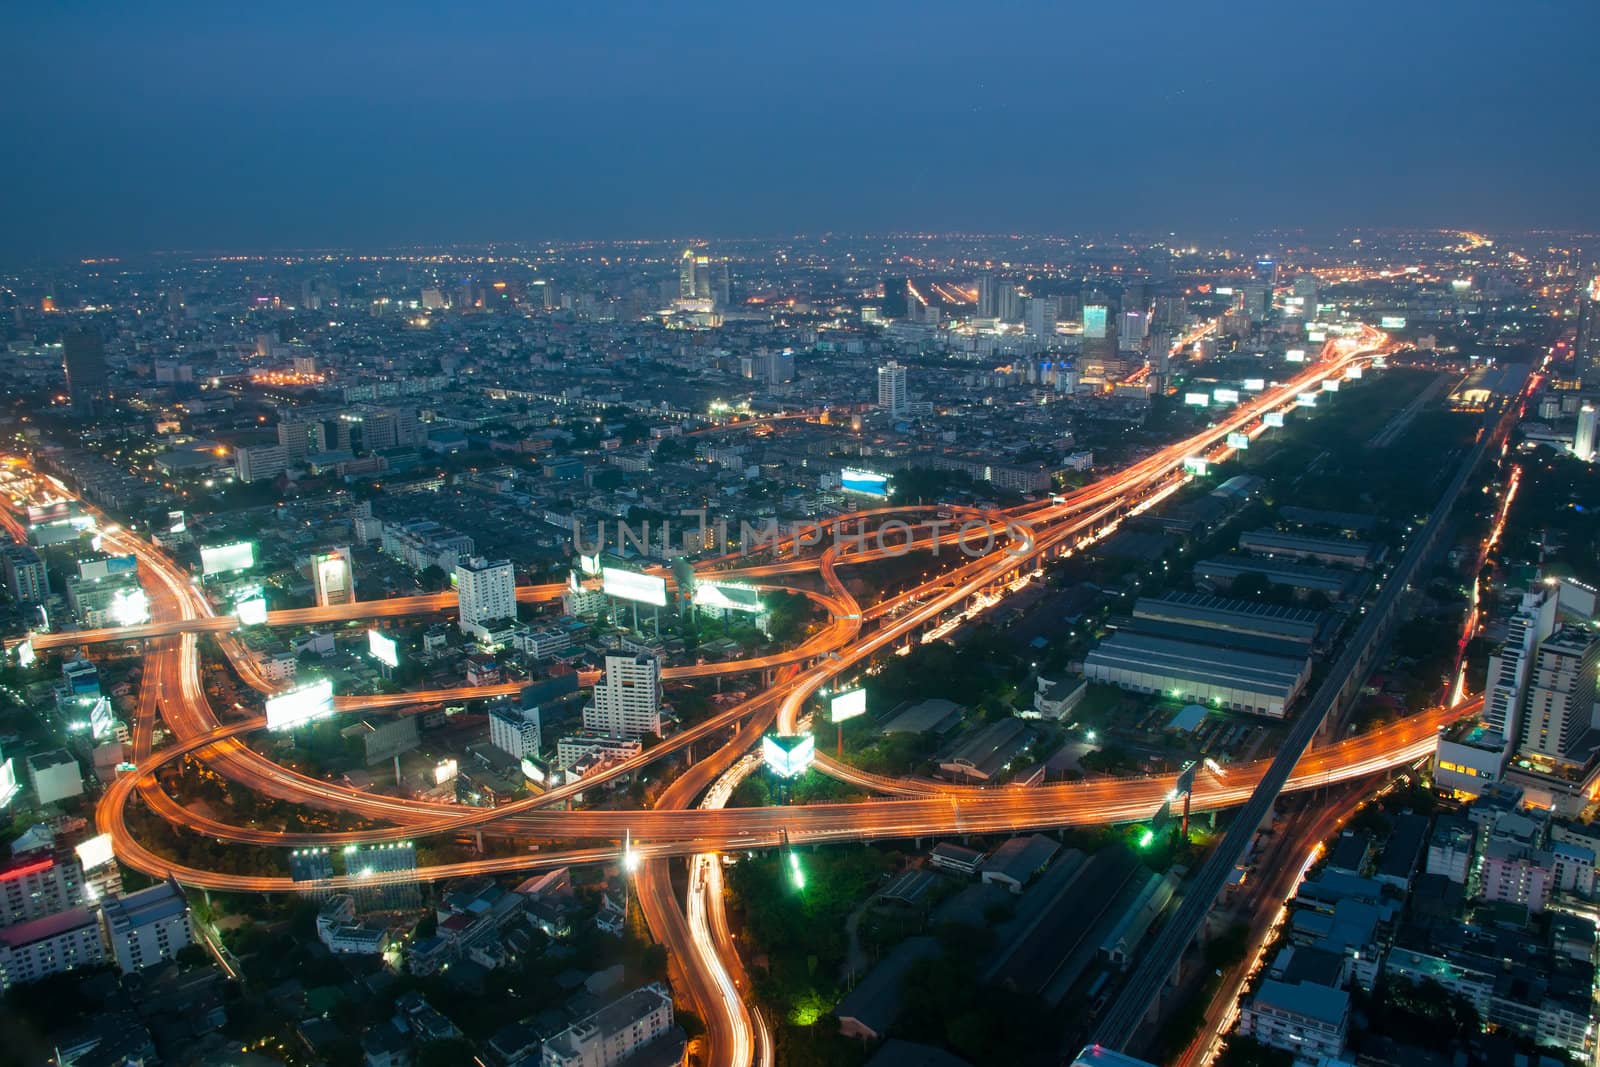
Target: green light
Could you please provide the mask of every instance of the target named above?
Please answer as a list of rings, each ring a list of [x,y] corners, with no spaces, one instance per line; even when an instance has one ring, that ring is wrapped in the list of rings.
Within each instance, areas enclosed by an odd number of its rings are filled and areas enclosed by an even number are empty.
[[[803,890],[805,886],[805,877],[800,865],[799,856],[791,852],[788,856],[788,865],[790,869],[790,878],[796,890]]]
[[[1153,844],[1155,837],[1154,831],[1146,827],[1140,835],[1137,841],[1137,847],[1141,849],[1147,849]]]

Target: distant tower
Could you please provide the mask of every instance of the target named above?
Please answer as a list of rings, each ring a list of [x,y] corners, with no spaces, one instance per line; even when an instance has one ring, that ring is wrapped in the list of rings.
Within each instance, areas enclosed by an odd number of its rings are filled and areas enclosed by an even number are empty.
[[[1310,321],[1316,318],[1319,291],[1316,276],[1309,274],[1301,274],[1295,277],[1293,285],[1293,293],[1301,302],[1301,315],[1305,321]]]
[[[1598,425],[1600,427],[1600,413],[1592,403],[1586,401],[1580,408],[1574,440],[1573,452],[1576,457],[1585,462],[1591,462],[1594,458]]]
[[[692,300],[696,298],[698,286],[696,254],[692,248],[685,248],[680,256],[679,269],[679,298],[683,300]]]
[[[63,338],[63,360],[68,392],[74,412],[85,416],[94,414],[105,394],[108,378],[103,339],[97,331],[84,328],[67,332]]]
[[[910,279],[903,275],[886,278],[883,283],[884,294],[882,308],[882,317],[894,319],[903,319],[908,316],[909,306]]]
[[[977,296],[976,318],[996,318],[999,313],[998,282],[993,273],[986,270],[977,277]]]
[[[1059,308],[1058,301],[1052,297],[1031,297],[1026,301],[1025,308],[1026,331],[1031,336],[1045,341],[1055,337]]]
[[[1082,314],[1082,357],[1086,360],[1109,360],[1115,358],[1117,351],[1115,323],[1110,314],[1109,305],[1097,294],[1094,298],[1084,304]]]
[[[1585,384],[1600,384],[1600,274],[1579,292],[1577,330],[1573,361],[1573,375]]]
[[[907,368],[892,360],[877,369],[878,407],[893,416],[901,415],[908,409],[907,382]]]

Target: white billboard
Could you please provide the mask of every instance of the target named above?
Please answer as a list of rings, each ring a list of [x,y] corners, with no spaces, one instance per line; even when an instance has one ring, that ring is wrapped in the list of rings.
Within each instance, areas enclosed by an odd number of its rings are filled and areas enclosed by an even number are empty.
[[[453,758],[446,758],[437,763],[433,771],[433,779],[436,787],[454,779],[458,774],[458,761]]]
[[[20,666],[24,668],[32,666],[38,660],[29,637],[17,646],[18,661]]]
[[[763,738],[762,751],[764,762],[773,773],[783,778],[794,778],[802,774],[811,766],[815,753],[815,736],[807,735],[783,737],[768,735]]]
[[[697,582],[694,588],[693,603],[697,606],[701,607],[758,614],[764,610],[757,591],[748,587],[733,585],[719,585],[706,582]]]
[[[1205,393],[1190,392],[1185,395],[1185,404],[1200,407],[1205,407],[1209,405],[1211,399],[1209,395]]]
[[[116,589],[109,607],[109,613],[112,620],[117,626],[131,626],[147,622],[150,617],[148,596],[140,587]]]
[[[255,565],[254,546],[253,542],[238,542],[225,545],[201,548],[200,553],[203,576],[211,576],[216,574],[247,570]]]
[[[1230,433],[1227,438],[1227,446],[1237,450],[1247,450],[1250,445],[1250,437],[1244,433]]]
[[[1183,459],[1183,468],[1186,473],[1204,477],[1209,468],[1208,460],[1201,456],[1193,456]]]
[[[606,566],[602,571],[602,589],[605,594],[617,598],[663,607],[667,604],[666,584],[664,578]]]
[[[333,714],[333,697],[331,680],[323,679],[306,685],[283,691],[268,698],[265,704],[267,727],[273,730],[291,729]]]
[[[14,762],[12,758],[7,758],[0,762],[0,809],[7,807],[21,789],[16,777]]]
[[[238,602],[235,607],[235,612],[241,624],[245,626],[260,625],[267,624],[268,614],[267,604],[264,598],[258,596]]]
[[[1262,420],[1264,425],[1268,427],[1281,428],[1284,426],[1284,414],[1281,412],[1268,412],[1263,415]]]
[[[830,715],[831,721],[838,723],[863,715],[867,709],[865,688],[859,688],[837,694],[831,698]]]
[[[1306,352],[1302,349],[1291,349],[1285,352],[1285,360],[1290,363],[1304,363],[1306,360]]]
[[[103,833],[75,845],[75,850],[83,870],[87,872],[112,861],[115,857],[110,833]]]
[[[110,698],[101,696],[91,708],[89,718],[91,733],[94,740],[101,741],[108,739],[115,733],[117,724]]]
[[[874,472],[850,468],[843,468],[840,475],[840,485],[843,490],[875,497],[887,497],[889,493],[889,479],[885,476]]]
[[[369,654],[375,659],[391,668],[398,667],[398,653],[396,641],[376,629],[368,629],[368,635]]]
[[[1213,391],[1213,398],[1220,403],[1237,403],[1240,399],[1240,391],[1230,388],[1218,388]]]
[[[1327,379],[1321,382],[1321,387],[1324,392],[1337,392],[1340,387],[1340,382],[1335,379]]]
[[[1244,390],[1252,392],[1259,392],[1264,390],[1266,384],[1264,378],[1250,378],[1244,380],[1243,385]]]
[[[1345,376],[1347,380],[1360,380],[1363,376],[1363,367],[1356,365],[1349,368]]]
[[[1296,402],[1298,406],[1307,407],[1312,407],[1316,406],[1317,400],[1317,394],[1313,393],[1302,393],[1297,395]]]

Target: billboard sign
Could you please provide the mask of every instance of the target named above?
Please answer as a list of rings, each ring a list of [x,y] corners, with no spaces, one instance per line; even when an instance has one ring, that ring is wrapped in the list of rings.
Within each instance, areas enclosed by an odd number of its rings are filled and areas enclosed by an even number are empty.
[[[83,870],[87,872],[112,861],[115,857],[110,833],[103,833],[75,845],[75,850]]]
[[[433,779],[436,787],[454,779],[458,774],[458,761],[453,758],[447,758],[438,762],[433,770]]]
[[[1291,363],[1302,363],[1306,362],[1306,352],[1302,349],[1290,349],[1285,352],[1285,361]]]
[[[1337,392],[1340,387],[1340,382],[1336,379],[1326,379],[1321,382],[1321,387],[1324,392]]]
[[[840,480],[841,488],[845,491],[876,497],[887,497],[889,493],[889,480],[886,476],[873,472],[851,468],[845,468],[841,470]]]
[[[229,544],[211,547],[202,547],[200,553],[203,577],[224,573],[247,570],[255,565],[254,544],[250,542],[237,542]]]
[[[1209,406],[1211,398],[1207,393],[1191,392],[1185,395],[1184,404],[1199,407],[1205,407]]]
[[[830,720],[839,723],[864,715],[866,711],[866,691],[863,687],[833,695],[830,705]]]
[[[579,554],[579,568],[584,575],[591,576],[599,575],[602,569],[599,554]]]
[[[140,588],[136,586],[115,590],[108,610],[112,621],[119,626],[131,626],[147,622],[150,617],[148,595]]]
[[[367,635],[368,639],[369,653],[373,658],[391,668],[398,667],[398,652],[396,642],[376,628],[368,630]]]
[[[1186,473],[1198,476],[1205,476],[1209,468],[1209,461],[1203,456],[1192,456],[1183,459],[1183,468]]]
[[[602,591],[609,596],[664,608],[667,603],[666,584],[664,578],[612,567],[602,569]]]
[[[242,626],[263,625],[267,623],[268,613],[267,604],[264,598],[257,596],[236,602],[235,612]]]
[[[6,808],[20,791],[20,785],[16,776],[13,758],[7,758],[0,762],[0,809]]]
[[[1227,388],[1218,388],[1213,391],[1213,398],[1220,403],[1237,403],[1240,398],[1240,393],[1237,389]]]
[[[1382,316],[1380,320],[1380,325],[1382,329],[1404,329],[1407,325],[1407,318],[1402,316]]]
[[[763,611],[764,607],[755,589],[737,585],[723,585],[701,582],[694,586],[693,603],[700,607],[757,614]]]
[[[1243,390],[1251,392],[1259,392],[1264,390],[1266,384],[1264,378],[1250,378],[1243,381]]]
[[[278,693],[266,699],[265,708],[268,728],[274,730],[293,729],[333,714],[332,682],[326,679],[317,681]]]
[[[1246,450],[1249,448],[1251,439],[1247,434],[1240,432],[1230,433],[1227,438],[1227,446],[1237,450]]]
[[[1360,380],[1363,376],[1363,368],[1358,365],[1349,368],[1346,374],[1346,380]]]
[[[19,666],[25,668],[30,667],[37,661],[37,656],[32,645],[31,637],[20,643],[17,647],[18,660]]]
[[[762,748],[763,761],[775,775],[787,779],[798,777],[810,767],[815,754],[815,740],[813,735],[781,735],[769,734],[763,737]]]
[[[1263,415],[1262,420],[1264,425],[1268,427],[1281,428],[1284,426],[1284,412],[1268,412]]]
[[[1296,395],[1296,401],[1297,405],[1303,407],[1314,407],[1317,403],[1317,394],[1307,392]]]
[[[108,739],[115,733],[117,723],[110,699],[106,697],[100,697],[91,708],[89,718],[91,735],[95,741],[102,741]]]

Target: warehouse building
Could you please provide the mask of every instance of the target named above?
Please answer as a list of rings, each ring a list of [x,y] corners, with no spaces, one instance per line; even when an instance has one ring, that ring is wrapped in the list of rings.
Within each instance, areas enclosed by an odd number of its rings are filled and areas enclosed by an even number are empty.
[[[1263,528],[1241,534],[1238,543],[1240,550],[1256,555],[1307,560],[1333,565],[1363,568],[1378,559],[1379,549],[1371,543],[1351,540],[1320,538],[1281,533],[1274,530]]]
[[[1230,555],[1200,561],[1195,564],[1193,572],[1196,582],[1220,590],[1228,590],[1238,578],[1248,574],[1259,574],[1273,585],[1291,588],[1299,599],[1318,592],[1331,600],[1341,600],[1353,594],[1359,578],[1348,571],[1282,560]]]
[[[1285,645],[1310,647],[1316,640],[1324,622],[1322,613],[1305,609],[1189,593],[1171,593],[1159,598],[1141,598],[1136,602],[1133,614],[1138,630],[1145,622],[1169,624],[1206,635],[1201,640],[1249,649],[1249,643],[1234,645],[1235,638],[1259,638]]]
[[[1281,719],[1310,678],[1310,657],[1295,658],[1227,649],[1212,645],[1120,631],[1107,639],[1085,657],[1084,673],[1087,678],[1137,692],[1163,695]]]

